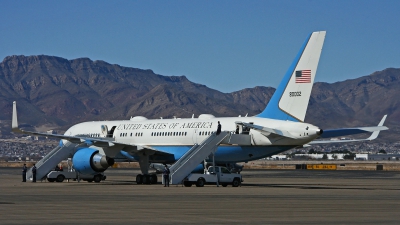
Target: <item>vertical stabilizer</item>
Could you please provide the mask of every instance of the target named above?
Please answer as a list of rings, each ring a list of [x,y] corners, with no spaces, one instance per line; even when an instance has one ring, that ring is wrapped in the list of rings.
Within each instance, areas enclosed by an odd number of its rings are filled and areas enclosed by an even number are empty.
[[[326,31],[321,31],[317,32],[314,32],[308,37],[288,70],[264,111],[256,117],[261,117],[274,119],[296,121],[304,121],[315,76],[320,56],[326,33]]]

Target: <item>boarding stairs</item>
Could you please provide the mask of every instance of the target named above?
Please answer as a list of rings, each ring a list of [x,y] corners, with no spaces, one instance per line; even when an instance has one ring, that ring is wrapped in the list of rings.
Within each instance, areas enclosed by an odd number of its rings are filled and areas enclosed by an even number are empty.
[[[214,133],[204,140],[200,145],[196,144],[188,151],[176,162],[170,167],[170,184],[178,184],[182,182],[184,178],[188,176],[198,165],[212,153],[215,152],[218,146],[226,137],[230,135],[230,132],[225,131],[217,135]]]
[[[58,146],[36,163],[36,179],[39,180],[43,179],[43,178],[63,160],[66,159],[75,153],[77,144],[67,141],[66,143],[61,146]],[[32,172],[32,168],[30,168],[27,172],[26,176],[27,180],[33,180]]]

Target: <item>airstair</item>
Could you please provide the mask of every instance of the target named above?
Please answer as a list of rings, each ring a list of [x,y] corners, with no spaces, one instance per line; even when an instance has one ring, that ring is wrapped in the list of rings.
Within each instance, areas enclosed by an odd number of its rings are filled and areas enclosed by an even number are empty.
[[[181,183],[183,179],[187,176],[206,158],[215,151],[218,146],[230,133],[230,132],[225,131],[216,136],[215,132],[206,139],[199,145],[196,144],[188,151],[175,163],[170,167],[170,184],[177,184]]]
[[[66,159],[75,153],[77,144],[68,141],[62,146],[58,146],[55,148],[42,159],[36,163],[36,180],[40,180],[46,176],[52,169],[63,160]],[[26,176],[27,180],[32,180],[33,176],[32,175],[32,168],[30,168],[27,172]]]

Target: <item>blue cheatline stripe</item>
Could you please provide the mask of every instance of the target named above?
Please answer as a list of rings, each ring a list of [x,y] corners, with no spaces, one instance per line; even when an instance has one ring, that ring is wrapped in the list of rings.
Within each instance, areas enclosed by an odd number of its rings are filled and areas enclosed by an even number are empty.
[[[241,162],[255,160],[273,155],[291,149],[297,146],[219,146],[214,159],[218,162]],[[192,146],[151,146],[156,149],[173,154],[176,160],[182,157],[182,155],[188,151]]]
[[[256,117],[268,118],[281,120],[298,121],[297,119],[287,114],[280,109],[278,105],[281,97],[286,88],[287,85],[292,75],[295,68],[296,68],[297,64],[301,57],[305,48],[306,48],[308,42],[312,34],[313,33],[311,33],[303,44],[300,50],[290,66],[287,71],[283,79],[270,100],[264,111],[257,115]]]

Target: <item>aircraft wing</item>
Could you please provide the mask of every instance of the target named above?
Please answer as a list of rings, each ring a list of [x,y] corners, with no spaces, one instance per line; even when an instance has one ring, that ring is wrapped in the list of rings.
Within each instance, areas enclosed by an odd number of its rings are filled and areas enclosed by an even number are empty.
[[[52,134],[36,132],[26,131],[22,130],[18,128],[13,128],[12,132],[16,133],[20,133],[32,135],[49,137],[53,138],[57,138],[67,140],[73,143],[77,143],[78,144],[86,142],[87,144],[92,145],[99,147],[106,147],[119,146],[122,148],[120,149],[132,148],[133,146],[135,152],[139,152],[145,150],[160,154],[165,155],[173,156],[173,154],[156,149],[156,148],[144,145],[138,145],[119,142],[114,141],[106,138],[97,138],[82,136],[72,136],[56,134]]]
[[[347,142],[368,141],[373,140],[377,138],[380,132],[380,131],[390,129],[385,126],[383,126],[384,121],[385,122],[387,115],[384,115],[380,122],[378,126],[370,127],[364,127],[348,128],[336,129],[328,130],[324,130],[320,137],[321,138],[329,138],[343,136],[372,132],[371,136],[365,139],[361,139],[341,140],[318,140],[308,143],[308,145],[317,144],[341,143]]]
[[[21,130],[18,126],[17,114],[16,109],[16,103],[15,100],[13,104],[12,127],[12,132],[38,136],[42,136],[67,140],[71,142],[76,144],[85,143],[99,147],[107,147],[120,146],[121,150],[125,150],[129,149],[132,152],[138,152],[146,150],[147,152],[152,154],[155,153],[168,156],[173,156],[173,154],[159,150],[155,148],[148,146],[143,145],[139,145],[117,142],[109,138],[92,137],[84,136],[72,136],[57,134],[52,134],[37,132]]]
[[[275,129],[261,126],[247,123],[239,121],[234,122],[238,125],[246,126],[246,127],[260,131],[262,133],[266,133],[264,134],[269,135],[270,133],[277,134],[275,135],[286,137],[286,138],[297,139],[296,137],[291,134],[287,131],[283,130]]]

